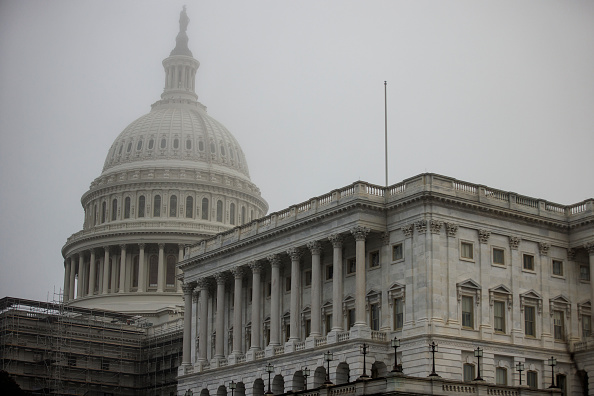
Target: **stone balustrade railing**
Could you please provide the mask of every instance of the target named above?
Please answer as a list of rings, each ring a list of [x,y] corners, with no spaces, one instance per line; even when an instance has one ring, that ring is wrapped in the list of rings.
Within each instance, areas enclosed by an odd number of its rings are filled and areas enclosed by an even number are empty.
[[[564,222],[594,215],[594,199],[590,199],[571,205],[562,205],[505,191],[498,190],[478,184],[474,184],[431,173],[425,173],[388,187],[383,187],[364,182],[357,182],[350,185],[268,215],[252,222],[226,231],[190,247],[190,257],[201,254],[261,233],[280,227],[334,207],[363,199],[379,205],[388,205],[421,194],[431,194],[463,200],[466,205],[469,201],[495,208],[507,209],[533,216],[548,217],[551,221]]]

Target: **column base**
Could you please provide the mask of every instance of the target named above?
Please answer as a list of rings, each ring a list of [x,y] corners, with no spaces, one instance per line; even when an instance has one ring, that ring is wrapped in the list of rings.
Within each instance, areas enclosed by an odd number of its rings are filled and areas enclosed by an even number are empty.
[[[356,339],[371,339],[371,329],[368,325],[364,324],[355,324],[350,330],[350,338],[351,340]]]

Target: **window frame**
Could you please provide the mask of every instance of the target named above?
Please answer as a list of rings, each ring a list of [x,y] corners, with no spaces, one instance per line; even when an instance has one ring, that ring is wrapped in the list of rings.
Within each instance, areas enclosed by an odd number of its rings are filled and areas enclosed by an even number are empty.
[[[526,384],[529,388],[534,389],[538,389],[538,372],[534,370],[528,370],[526,373]]]
[[[495,374],[495,383],[496,385],[507,386],[508,384],[508,372],[507,368],[503,367],[496,367]],[[503,382],[500,381],[500,374],[501,374],[503,378]]]
[[[400,243],[393,244],[392,247],[392,261],[395,262],[399,262],[404,260],[404,247],[402,242],[398,242]]]
[[[533,273],[536,272],[535,263],[535,255],[532,253],[522,253],[522,271],[529,272]],[[527,259],[530,258],[531,268],[527,268],[526,263],[527,265]]]
[[[332,281],[333,279],[334,273],[333,268],[333,264],[327,264],[325,265],[324,278],[325,276],[324,280],[327,281]]]
[[[464,240],[460,240],[459,249],[459,256],[460,260],[472,262],[475,262],[474,256],[474,243],[470,241]],[[464,247],[466,246],[470,247],[470,257],[463,255],[465,254]]]
[[[589,283],[591,278],[590,269],[589,264],[580,264],[579,269],[579,281],[582,282]]]
[[[505,267],[506,267],[505,253],[506,253],[505,249],[497,246],[492,246],[491,249],[491,257],[492,265],[496,266]],[[496,251],[501,252],[501,257],[503,262],[496,262],[495,259],[495,253]]]
[[[346,258],[345,261],[345,271],[344,271],[346,276],[352,276],[356,274],[356,260],[355,256],[350,258]]]
[[[461,325],[463,329],[471,330],[475,330],[475,326],[474,319],[475,319],[474,296],[464,295],[461,298]],[[470,311],[465,311],[464,304],[470,302]],[[469,320],[470,325],[465,325],[465,317],[465,313],[467,313],[471,316],[468,318],[466,318],[467,322]]]
[[[554,258],[551,261],[551,274],[553,277],[564,278],[565,278],[564,269],[564,265],[563,260]],[[557,274],[555,271],[555,263],[559,264],[559,271]]]
[[[376,269],[381,267],[380,256],[380,252],[379,250],[375,250],[370,252],[369,251],[368,258],[369,263],[368,265],[368,269]]]
[[[502,334],[506,334],[506,301],[499,300],[495,300],[494,302],[493,309],[493,329],[495,333]],[[497,329],[497,320],[498,316],[496,316],[497,308],[496,308],[498,305],[501,306],[501,316],[499,316],[500,319],[502,323],[502,329]]]
[[[536,338],[536,306],[532,305],[526,305],[524,308],[524,313],[523,317],[524,325],[524,336],[532,338]],[[528,324],[529,323],[528,312],[531,312],[531,318],[530,324],[531,322],[530,330],[531,328],[531,333],[529,333],[529,329]]]
[[[465,382],[472,382],[476,378],[475,365],[471,363],[464,363],[463,366],[463,376],[462,381]]]
[[[553,324],[553,336],[555,342],[565,342],[566,338],[565,319],[565,312],[561,310],[553,310],[552,314]]]
[[[303,287],[306,288],[311,287],[313,279],[312,276],[312,269],[305,269],[303,275]]]

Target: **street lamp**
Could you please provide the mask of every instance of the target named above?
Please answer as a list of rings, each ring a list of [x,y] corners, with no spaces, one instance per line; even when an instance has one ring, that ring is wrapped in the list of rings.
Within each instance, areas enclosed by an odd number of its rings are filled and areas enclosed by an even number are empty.
[[[274,372],[274,366],[270,363],[268,363],[265,368],[265,369],[268,374],[268,389],[266,393],[265,394],[271,395],[273,394],[271,390],[270,383],[270,377],[272,372]]]
[[[185,393],[184,392],[184,396],[193,396],[193,391],[191,389],[187,389]]]
[[[549,388],[556,388],[555,383],[554,368],[557,364],[557,361],[552,355],[550,359],[548,359],[548,365],[551,366],[552,380],[552,382]]]
[[[483,349],[482,349],[479,347],[477,347],[474,351],[474,356],[477,357],[478,361],[478,373],[477,377],[473,380],[478,381],[483,381],[483,379],[481,377],[480,361],[483,356]]]
[[[438,350],[438,344],[434,344],[436,343],[433,341],[432,342],[429,346],[431,348],[432,358],[432,371],[429,375],[429,377],[433,377],[434,376],[438,377],[438,375],[435,371],[435,354]]]
[[[334,384],[330,381],[329,376],[329,365],[331,360],[332,362],[333,358],[333,354],[331,351],[327,351],[329,352],[324,353],[324,359],[327,363],[326,381],[325,382],[326,385],[331,385]]]
[[[519,362],[516,365],[516,369],[519,373],[519,384],[521,387],[522,383],[522,371],[526,370],[525,369],[525,367],[523,363]]]
[[[302,373],[305,380],[304,381],[304,390],[307,390],[307,379],[310,375],[310,369],[307,368],[307,367],[303,367],[305,368],[302,368]]]
[[[361,346],[360,344],[360,350],[363,355],[363,374],[358,378],[363,379],[368,379],[369,377],[366,373],[366,353],[367,355],[369,349],[369,345],[365,343],[364,342]]]
[[[391,345],[394,349],[395,357],[395,361],[394,366],[392,372],[402,372],[402,366],[397,364],[397,348],[400,347],[400,341],[396,336],[395,338],[391,340]]]
[[[230,390],[231,388],[232,396],[234,396],[234,391],[236,388],[237,387],[237,383],[236,383],[232,380],[230,384],[229,385]]]

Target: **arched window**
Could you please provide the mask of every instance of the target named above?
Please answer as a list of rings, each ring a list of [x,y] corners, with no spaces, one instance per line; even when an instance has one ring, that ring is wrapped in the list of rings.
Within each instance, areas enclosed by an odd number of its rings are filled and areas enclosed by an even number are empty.
[[[127,153],[129,153],[131,151],[132,147],[132,142],[129,142],[128,146],[127,147]]]
[[[244,206],[242,206],[241,213],[241,223],[242,225],[246,223],[246,210]]]
[[[179,139],[177,138],[175,138],[173,143],[173,147],[174,149],[178,149],[179,147]]]
[[[101,221],[101,223],[105,223],[106,219],[106,216],[107,208],[105,200],[102,204]]]
[[[94,208],[93,221],[93,225],[94,227],[97,223],[97,219],[98,215],[97,210],[97,206],[95,203]]]
[[[224,156],[226,155],[225,151],[225,147],[222,145],[221,144],[220,149],[221,155]]]
[[[201,209],[202,213],[201,218],[205,220],[208,220],[209,216],[209,202],[207,198],[203,198],[202,201]]]
[[[132,285],[133,289],[138,287],[139,269],[139,256],[137,255],[133,257],[132,277]]]
[[[235,225],[235,205],[236,204],[232,203],[230,205],[230,224]]]
[[[169,255],[168,254],[166,264],[167,262],[166,271],[166,286],[169,287],[174,287],[175,285],[175,273],[176,257],[173,255]]]
[[[151,150],[154,148],[154,139],[151,139],[149,140],[148,149]]]
[[[223,222],[223,202],[220,200],[217,201],[216,222]]]
[[[204,151],[204,145],[203,141],[199,141],[199,151]]]
[[[130,218],[131,201],[130,197],[126,197],[124,201],[124,218],[126,219]]]
[[[138,217],[145,217],[145,207],[146,203],[144,194],[139,197],[138,206]]]
[[[112,287],[112,282],[113,264],[113,259],[111,258],[109,259],[108,276],[108,289],[111,289]]]
[[[186,218],[193,218],[193,197],[189,196],[186,199]]]
[[[254,213],[252,209],[250,212],[250,219],[249,219],[250,221],[254,219]]]
[[[153,217],[160,217],[160,216],[161,210],[160,212],[161,206],[161,196],[159,195],[155,195],[154,200],[153,213]]]
[[[156,255],[151,255],[149,259],[149,287],[157,287],[158,281],[158,256]]]
[[[137,144],[137,151],[140,151],[142,148],[143,141],[141,140],[139,140]]]
[[[176,195],[172,195],[170,196],[169,215],[171,217],[176,217],[177,213],[177,197]]]
[[[122,145],[121,143],[118,151],[118,155],[121,155],[123,148],[123,142]]]
[[[165,149],[166,147],[166,138],[162,138],[161,141],[160,145],[161,149]]]
[[[210,148],[211,146],[211,153],[214,153],[212,154],[216,153],[216,147],[214,143],[215,142],[211,143]]]
[[[117,199],[113,199],[112,201],[111,218],[112,221],[115,221],[117,216]]]
[[[189,138],[186,142],[186,149],[190,150],[192,146],[192,142]]]

